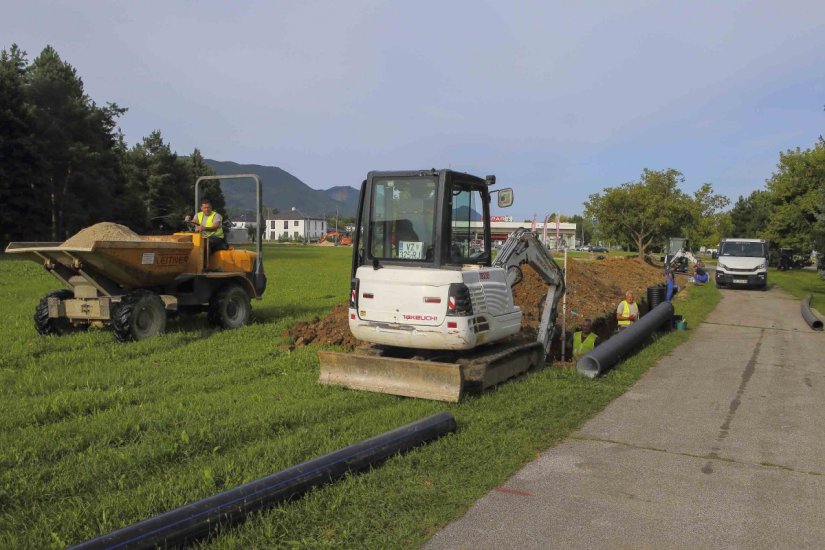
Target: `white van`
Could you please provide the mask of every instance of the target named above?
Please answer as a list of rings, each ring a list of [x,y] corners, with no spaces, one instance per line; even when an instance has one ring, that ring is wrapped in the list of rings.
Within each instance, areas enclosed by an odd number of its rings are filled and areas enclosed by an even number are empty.
[[[768,242],[764,240],[738,238],[722,239],[719,248],[715,282],[717,287],[729,286],[740,287],[759,287],[763,289],[767,287],[768,251]]]

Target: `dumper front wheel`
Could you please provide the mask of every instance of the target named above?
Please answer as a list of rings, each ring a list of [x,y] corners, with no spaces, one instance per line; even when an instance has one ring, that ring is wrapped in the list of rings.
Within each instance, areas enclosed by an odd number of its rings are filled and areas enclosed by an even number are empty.
[[[231,284],[219,290],[210,301],[208,313],[208,319],[211,324],[227,329],[235,329],[249,323],[251,316],[251,303],[250,298],[246,291],[240,286],[235,284]]]
[[[165,331],[167,315],[164,303],[158,295],[146,290],[139,290],[127,294],[114,309],[112,317],[113,332],[117,341],[121,342],[136,341],[160,335]]]
[[[62,301],[68,299],[73,298],[73,291],[66,289],[63,289],[50,292],[41,299],[36,308],[34,318],[35,330],[41,335],[62,335],[72,331],[73,327],[70,321],[66,318],[51,318],[49,315],[49,298],[56,298]]]

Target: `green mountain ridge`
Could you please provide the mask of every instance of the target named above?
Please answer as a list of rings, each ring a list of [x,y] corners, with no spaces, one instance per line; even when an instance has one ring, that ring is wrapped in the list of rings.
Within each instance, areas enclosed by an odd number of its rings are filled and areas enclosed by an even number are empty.
[[[277,167],[252,164],[241,164],[230,161],[219,161],[205,158],[205,163],[219,175],[242,174],[257,174],[262,180],[262,201],[265,208],[277,209],[280,214],[286,214],[294,207],[306,215],[334,215],[337,207],[339,216],[355,216],[359,190],[348,186],[336,186],[326,190],[313,189],[293,175]],[[221,185],[228,209],[248,211],[255,211],[255,188],[248,180],[224,180]]]

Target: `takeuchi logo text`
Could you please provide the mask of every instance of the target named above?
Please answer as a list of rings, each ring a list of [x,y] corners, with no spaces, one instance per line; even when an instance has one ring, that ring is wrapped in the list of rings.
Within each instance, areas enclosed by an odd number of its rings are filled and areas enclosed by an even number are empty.
[[[410,314],[402,314],[403,319],[406,320],[429,321],[435,321],[439,318],[435,315]]]

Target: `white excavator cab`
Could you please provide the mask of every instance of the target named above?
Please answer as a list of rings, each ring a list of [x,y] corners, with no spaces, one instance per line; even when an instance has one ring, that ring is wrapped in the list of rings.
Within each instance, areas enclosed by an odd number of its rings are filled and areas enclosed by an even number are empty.
[[[320,382],[380,392],[453,401],[458,400],[468,379],[475,376],[480,387],[486,387],[543,363],[549,349],[556,304],[564,291],[561,271],[532,232],[521,229],[505,243],[494,263],[491,252],[490,211],[491,195],[497,192],[500,206],[512,205],[512,189],[490,191],[496,177],[481,178],[450,170],[370,172],[362,185],[353,254],[348,324],[354,337],[372,346],[362,354],[319,352],[321,367]],[[520,332],[522,311],[514,303],[511,287],[521,279],[519,264],[529,263],[552,285],[538,342],[510,341]],[[489,346],[507,341],[507,346]]]
[[[490,194],[488,180],[448,170],[422,172],[371,172],[364,184],[351,282],[350,329],[355,337],[366,342],[407,348],[448,350],[471,349],[482,343],[500,340],[520,331],[521,310],[514,305],[505,269],[491,267],[489,211]]]

